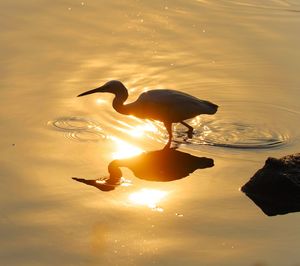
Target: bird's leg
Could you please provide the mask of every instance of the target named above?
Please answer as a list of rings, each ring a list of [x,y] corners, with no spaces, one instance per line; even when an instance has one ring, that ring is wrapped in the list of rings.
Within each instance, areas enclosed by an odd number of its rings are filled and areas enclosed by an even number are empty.
[[[169,137],[168,142],[164,148],[165,149],[171,148],[170,147],[172,139],[172,123],[166,122],[164,122],[164,124],[168,133]]]
[[[188,138],[192,138],[193,134],[193,132],[194,128],[183,121],[179,122],[186,127],[188,128],[188,131],[186,132],[188,136]]]

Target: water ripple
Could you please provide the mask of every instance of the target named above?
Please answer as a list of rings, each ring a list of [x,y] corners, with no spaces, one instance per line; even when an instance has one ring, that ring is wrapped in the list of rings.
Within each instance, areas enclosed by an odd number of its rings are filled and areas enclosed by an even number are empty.
[[[291,143],[296,139],[298,134],[297,123],[299,119],[299,113],[293,111],[279,106],[256,102],[242,102],[223,102],[220,109],[216,115],[212,116],[199,116],[189,122],[195,129],[193,139],[187,139],[186,128],[179,124],[174,127],[174,141],[180,144],[206,145],[239,149],[269,149],[284,146]],[[47,123],[55,129],[64,132],[66,138],[82,142],[89,141],[97,142],[97,141],[109,138],[110,135],[115,135],[116,131],[122,134],[121,138],[130,136],[136,140],[143,137],[144,141],[156,141],[162,143],[166,143],[168,138],[165,128],[159,123],[127,117],[120,121],[113,117],[107,120],[101,121],[105,127],[107,132],[105,132],[97,121],[81,117],[63,117]]]
[[[186,139],[185,128],[178,126],[175,129],[175,137],[178,143],[183,143],[198,144],[240,149],[268,149],[283,146],[291,143],[294,139],[294,132],[298,131],[295,127],[297,124],[299,114],[278,106],[255,102],[228,102],[223,104],[218,113],[214,117],[200,116],[194,119],[189,123],[193,125],[195,132],[192,139]]]
[[[104,133],[98,122],[93,120],[81,117],[62,117],[55,120],[48,122],[48,125],[53,127],[54,129],[65,132],[64,136],[69,139],[83,142],[88,141],[92,141],[96,142],[107,137]]]
[[[249,124],[243,123],[238,123],[231,121],[214,120],[212,121],[208,121],[197,127],[196,126],[194,138],[188,141],[188,143],[195,144],[204,144],[209,145],[229,148],[246,149],[263,149],[272,148],[284,145],[289,142],[290,136],[281,132],[274,130],[276,129],[267,128],[262,125]],[[181,137],[183,136],[182,132],[178,131],[175,137]]]

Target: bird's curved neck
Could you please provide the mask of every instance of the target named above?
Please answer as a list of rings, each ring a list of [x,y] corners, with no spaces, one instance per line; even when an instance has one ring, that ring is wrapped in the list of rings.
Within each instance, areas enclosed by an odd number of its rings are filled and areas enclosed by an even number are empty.
[[[121,173],[120,167],[118,163],[118,160],[113,160],[108,166],[108,171],[110,175],[108,180],[105,182],[112,184],[117,184],[119,183],[122,176],[122,171]]]
[[[114,109],[118,112],[122,114],[128,115],[129,113],[129,111],[126,105],[124,105],[124,102],[127,100],[128,96],[128,92],[124,90],[122,93],[116,94],[112,104]]]

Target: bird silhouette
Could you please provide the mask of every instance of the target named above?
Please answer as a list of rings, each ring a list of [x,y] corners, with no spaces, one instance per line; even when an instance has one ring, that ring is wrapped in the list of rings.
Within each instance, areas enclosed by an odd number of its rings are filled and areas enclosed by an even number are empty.
[[[178,151],[172,148],[163,148],[165,149],[154,151],[146,152],[130,158],[113,160],[108,166],[109,177],[104,182],[97,180],[92,180],[74,177],[71,179],[95,187],[103,191],[111,191],[121,184],[122,172],[120,168],[125,167],[131,170],[135,176],[141,179],[149,181],[164,182],[174,181],[186,177],[198,169],[202,169],[209,168],[214,166],[214,160],[206,157],[198,157],[184,152]]]
[[[121,81],[113,80],[106,83],[102,86],[85,92],[76,97],[79,97],[94,93],[111,93],[115,95],[112,105],[115,110],[120,113],[126,115],[132,115],[141,118],[163,121],[169,135],[169,139],[166,147],[170,147],[172,136],[172,123],[180,123],[188,128],[187,134],[188,138],[192,138],[194,128],[183,121],[203,114],[209,114],[211,115],[216,113],[219,105],[203,100],[199,99],[186,93],[174,90],[164,89],[150,90],[141,94],[136,101],[128,104],[124,104],[128,97],[128,91]]]

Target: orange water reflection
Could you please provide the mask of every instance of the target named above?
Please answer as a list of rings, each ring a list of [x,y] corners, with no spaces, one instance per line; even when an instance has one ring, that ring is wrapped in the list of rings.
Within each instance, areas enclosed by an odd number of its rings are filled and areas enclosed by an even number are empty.
[[[146,132],[151,132],[155,133],[159,131],[158,130],[152,123],[148,122],[143,125],[139,125],[135,127],[128,131],[128,134],[134,137],[142,137],[145,133]]]
[[[107,101],[103,99],[99,98],[96,99],[96,104],[98,105],[102,105],[107,103]]]
[[[1,1],[1,44],[1,75],[1,186],[1,265],[145,265],[188,265],[193,266],[248,265],[298,265],[300,260],[298,248],[300,241],[300,213],[271,218],[265,217],[252,202],[237,190],[259,168],[267,155],[277,157],[300,150],[299,132],[296,123],[278,109],[269,106],[279,105],[289,110],[300,111],[299,11],[299,0],[241,1],[86,1],[83,7],[80,1]],[[90,88],[115,77],[136,90],[129,102],[141,94],[144,88],[155,89],[159,87],[180,90],[201,98],[221,103],[220,118],[230,116],[234,121],[242,116],[262,123],[261,115],[278,124],[279,128],[292,128],[295,133],[295,141],[283,147],[268,150],[248,151],[194,145],[182,146],[197,156],[216,156],[216,167],[191,172],[188,179],[162,184],[156,183],[152,186],[172,192],[156,204],[165,207],[163,215],[145,207],[125,208],[122,199],[143,188],[154,188],[147,182],[133,177],[134,184],[127,189],[121,188],[108,194],[71,181],[69,177],[76,174],[86,177],[106,174],[112,153],[119,149],[113,140],[103,137],[113,135],[127,141],[130,135],[116,129],[118,118],[132,125],[141,125],[127,116],[122,116],[113,110],[110,96],[97,96],[108,102],[101,105],[94,103],[92,98],[80,102],[75,96],[84,88]],[[48,130],[44,125],[50,118],[77,116],[96,118],[101,128],[94,135],[80,131],[73,137],[64,137],[59,133]],[[162,147],[167,137],[145,132],[156,140],[134,137],[132,144],[149,151]],[[180,158],[179,163],[167,163],[168,176],[172,176],[170,166],[187,167]],[[259,101],[266,108],[260,113],[251,111]],[[75,128],[87,126],[89,120],[80,125],[74,120],[68,120]],[[140,176],[155,170],[149,162]],[[177,220],[174,213],[179,211],[185,215],[184,219]],[[158,126],[159,131],[166,134],[165,129]],[[153,155],[161,161],[161,156]]]
[[[129,195],[129,201],[135,205],[146,206],[153,210],[161,212],[163,212],[163,208],[159,207],[158,206],[159,203],[167,196],[168,192],[160,190],[154,189],[141,189],[141,190],[134,192]]]
[[[119,159],[128,158],[142,153],[143,151],[142,149],[118,138],[113,136],[110,136],[109,138],[114,141],[115,147],[116,145],[116,149],[112,154],[112,158],[115,159]]]
[[[148,120],[142,121],[134,117],[130,116],[130,117],[134,122],[139,123],[133,126],[123,121],[116,121],[123,127],[118,127],[118,131],[119,130],[123,132],[132,137],[139,138],[146,137],[144,136],[150,137],[151,134],[155,134],[156,136],[161,134],[158,127],[151,121]]]

